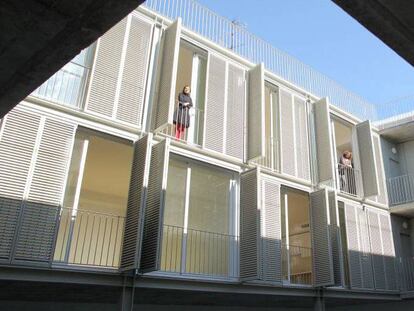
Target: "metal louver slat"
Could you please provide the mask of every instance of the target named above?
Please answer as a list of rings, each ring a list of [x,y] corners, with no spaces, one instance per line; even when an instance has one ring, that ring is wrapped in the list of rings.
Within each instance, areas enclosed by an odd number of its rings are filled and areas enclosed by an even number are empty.
[[[113,112],[115,100],[123,46],[127,22],[127,17],[118,23],[100,38],[98,42],[95,61],[91,78],[89,92],[88,101],[85,108],[89,111],[109,117],[113,117]]]
[[[247,156],[248,160],[265,156],[265,97],[264,74],[264,64],[261,63],[249,71],[249,91],[247,115],[248,129],[248,137]]]
[[[361,167],[362,176],[364,193],[365,197],[373,196],[378,195],[379,191],[379,186],[376,168],[373,143],[371,126],[370,121],[366,121],[356,125],[358,145]]]
[[[338,205],[336,193],[337,192],[331,191],[328,194],[329,206],[330,226],[329,224],[330,232],[330,236],[332,251],[333,270],[334,276],[334,286],[343,286],[343,263],[342,259],[343,257],[341,245],[341,240],[339,224]]]
[[[117,119],[131,124],[141,126],[147,73],[149,60],[152,28],[152,25],[132,15],[131,18],[128,43],[126,49],[125,59],[120,89],[120,92],[116,115]]]
[[[245,78],[245,71],[229,63],[228,70],[227,97],[226,114],[226,154],[237,158],[243,160],[244,156],[244,120],[246,83]]]
[[[226,73],[226,62],[223,60],[211,54],[209,55],[208,78],[208,86],[206,108],[205,125],[206,129],[205,134],[205,148],[222,153],[224,146],[224,135],[223,137],[225,120],[224,119],[225,87],[226,83],[225,79]]]
[[[281,132],[282,160],[282,172],[292,176],[296,176],[295,159],[295,147],[294,126],[294,122],[292,94],[282,89],[280,90],[281,108],[280,106],[281,115]]]
[[[282,257],[281,250],[282,252],[281,237],[281,217],[280,194],[280,184],[276,182],[268,180],[263,180],[261,189],[262,191],[262,203],[261,210],[262,216],[261,220],[262,224],[262,238],[261,236],[262,254],[263,280],[279,283],[282,283]]]
[[[316,148],[318,168],[318,178],[319,182],[330,181],[334,179],[334,161],[332,153],[333,148],[332,137],[332,131],[330,123],[329,102],[327,98],[323,98],[313,104],[314,108],[314,122],[315,130]]]
[[[384,172],[383,160],[381,150],[380,140],[379,136],[375,134],[373,137],[373,141],[375,156],[375,161],[376,165],[379,190],[379,194],[377,196],[377,201],[380,203],[387,205],[388,203],[388,198],[386,186],[386,180]]]
[[[395,251],[391,226],[390,217],[389,215],[380,214],[379,216],[380,222],[382,243],[383,243],[384,256],[385,272],[387,287],[388,290],[398,290],[398,283],[395,258]]]
[[[330,219],[328,201],[328,193],[326,189],[321,189],[310,194],[310,221],[313,259],[312,262],[313,267],[312,271],[313,277],[314,286],[329,286],[334,285],[334,277],[330,231]]]
[[[168,172],[169,156],[169,139],[167,139],[153,146],[152,148],[148,181],[148,189],[146,198],[145,211],[143,234],[141,260],[141,269],[145,272],[159,270],[160,265],[162,233],[163,217],[163,213],[165,201],[166,184]]]
[[[148,184],[147,180],[149,167],[150,163],[152,134],[148,134],[136,142],[134,148],[134,152],[131,175],[129,190],[125,227],[123,239],[123,244],[121,262],[121,268],[123,271],[140,268],[139,267],[142,233],[143,227],[142,225],[146,192]]]
[[[370,246],[369,239],[369,234],[366,214],[364,210],[360,207],[356,208],[358,220],[359,229],[360,249],[360,254],[362,274],[362,284],[364,289],[373,289],[374,285],[372,265],[372,259]]]
[[[259,191],[258,176],[259,174],[257,169],[253,169],[241,174],[240,179],[240,278],[245,281],[261,279],[262,275],[260,245],[259,246],[260,236],[260,215],[258,195]]]
[[[307,114],[306,105],[306,101],[297,97],[294,98],[295,116],[295,134],[297,161],[296,165],[297,169],[297,177],[306,180],[310,180],[310,162],[309,153],[308,130]]]
[[[159,74],[158,89],[158,100],[155,112],[155,120],[154,129],[156,130],[168,124],[172,124],[173,120],[173,113],[175,105],[175,91],[178,63],[181,28],[181,18],[179,18],[166,29],[163,35],[163,41],[161,67]]]

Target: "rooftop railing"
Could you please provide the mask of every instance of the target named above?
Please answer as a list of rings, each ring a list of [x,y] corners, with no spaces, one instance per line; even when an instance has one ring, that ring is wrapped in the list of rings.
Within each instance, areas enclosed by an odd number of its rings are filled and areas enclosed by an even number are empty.
[[[363,120],[367,119],[376,120],[376,111],[373,105],[354,93],[346,89],[336,82],[295,58],[276,48],[269,43],[251,33],[244,27],[238,23],[223,17],[197,2],[193,0],[147,0],[143,6],[173,21],[181,16],[183,24],[186,28],[239,55],[254,63],[264,63],[266,69],[307,91],[319,97],[324,97],[328,96],[333,104],[341,109],[358,117]]]

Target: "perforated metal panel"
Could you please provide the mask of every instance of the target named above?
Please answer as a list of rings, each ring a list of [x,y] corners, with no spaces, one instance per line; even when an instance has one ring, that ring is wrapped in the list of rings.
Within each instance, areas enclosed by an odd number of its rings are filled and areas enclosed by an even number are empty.
[[[375,158],[374,153],[374,149],[372,136],[371,125],[369,121],[365,121],[356,125],[360,161],[361,165],[361,169],[363,184],[364,193],[365,197],[377,195],[379,192],[379,185],[377,177]]]
[[[334,286],[341,286],[343,283],[343,257],[341,245],[341,240],[339,219],[338,212],[338,205],[336,193],[333,191],[328,192],[330,224],[329,229],[332,252],[332,256],[334,279]]]
[[[144,222],[144,227],[142,244],[141,265],[141,269],[145,272],[158,270],[160,265],[162,233],[163,215],[163,211],[165,199],[166,184],[169,156],[168,140],[165,140],[153,146],[150,161],[150,167],[148,181],[148,188],[146,200]]]
[[[280,184],[276,182],[267,180],[263,180],[262,187],[262,206],[261,211],[262,215],[261,219],[262,225],[262,256],[263,280],[281,283],[282,279],[281,230],[281,218],[280,195]]]
[[[237,158],[243,160],[244,156],[244,116],[246,97],[245,95],[246,91],[245,71],[229,63],[228,70],[227,97],[226,129],[226,148],[225,152],[226,154]]]
[[[330,231],[330,221],[328,201],[328,194],[326,188],[310,193],[310,225],[311,229],[312,251],[313,258],[312,263],[313,267],[312,271],[313,277],[314,286],[329,286],[334,285],[334,277]]]
[[[390,219],[390,215],[381,214],[379,215],[381,230],[381,234],[383,246],[384,254],[385,272],[387,285],[387,289],[392,290],[398,290],[398,283],[396,266],[395,257],[395,251],[391,226]]]
[[[94,65],[90,83],[90,87],[88,101],[86,105],[86,109],[92,112],[100,114],[109,117],[113,117],[113,112],[121,60],[123,46],[127,21],[127,17],[118,23],[100,38],[98,42],[96,59]]]
[[[258,198],[258,173],[257,168],[249,171],[242,173],[240,177],[240,278],[243,280],[251,280],[260,279],[262,276],[260,247],[259,243],[260,237],[260,214]]]
[[[156,108],[155,121],[154,130],[169,124],[172,124],[173,115],[175,104],[175,93],[176,79],[178,67],[179,47],[181,28],[181,19],[179,18],[165,30],[163,34],[162,62],[159,73],[158,96],[158,102]]]
[[[375,160],[377,173],[379,192],[377,199],[378,202],[384,204],[388,204],[388,197],[387,192],[385,180],[386,182],[386,180],[384,172],[384,167],[382,157],[381,149],[380,140],[378,135],[374,134],[373,137],[373,141],[375,156]]]
[[[224,127],[225,123],[224,117],[225,99],[226,90],[225,92],[226,82],[225,78],[226,76],[226,62],[210,53],[209,57],[208,76],[208,84],[205,121],[205,148],[219,152],[223,152],[224,144]]]
[[[290,175],[294,176],[296,175],[295,160],[295,147],[296,145],[294,133],[294,126],[293,103],[292,94],[282,89],[280,90],[281,108],[280,106],[281,117],[281,143],[282,165],[282,172]]]
[[[126,49],[125,59],[120,90],[119,100],[117,108],[116,117],[118,119],[136,125],[141,126],[147,73],[148,69],[151,41],[152,25],[132,15],[128,39],[128,43]]]
[[[308,122],[306,106],[306,101],[297,97],[294,98],[295,120],[295,130],[296,152],[297,156],[296,161],[297,173],[297,177],[306,180],[310,180],[310,164],[309,151],[308,128]]]
[[[249,160],[254,158],[263,157],[265,154],[265,135],[264,131],[265,123],[265,98],[264,75],[264,67],[263,63],[258,65],[249,71],[249,94],[247,106],[248,110],[247,118],[248,128],[247,156]]]
[[[318,168],[318,176],[319,182],[330,181],[334,179],[334,160],[332,154],[333,147],[332,138],[332,132],[330,123],[329,102],[327,98],[324,98],[314,103],[315,136]]]
[[[123,271],[139,268],[140,255],[141,249],[140,250],[142,236],[143,224],[143,210],[145,206],[145,197],[148,185],[146,181],[146,176],[148,173],[150,163],[149,162],[151,154],[151,144],[152,134],[148,134],[135,143],[129,190],[125,227],[123,239],[123,244],[121,262],[121,268]]]
[[[372,264],[372,259],[370,246],[368,226],[366,214],[364,210],[360,206],[356,210],[359,228],[360,253],[361,266],[362,272],[362,287],[366,289],[373,289],[374,287],[373,271]]]

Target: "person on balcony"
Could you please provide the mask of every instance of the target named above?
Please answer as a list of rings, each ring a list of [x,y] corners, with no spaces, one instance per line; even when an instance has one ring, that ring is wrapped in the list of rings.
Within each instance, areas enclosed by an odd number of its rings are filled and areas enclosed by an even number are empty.
[[[339,162],[339,173],[340,177],[341,189],[342,190],[348,193],[356,195],[356,186],[354,173],[353,169],[352,158],[352,152],[345,150],[342,155]]]
[[[192,100],[190,96],[190,86],[186,85],[183,90],[178,96],[178,106],[175,111],[173,118],[173,122],[175,126],[175,138],[180,140],[185,138],[185,131],[190,125],[190,116],[189,112],[193,104]]]

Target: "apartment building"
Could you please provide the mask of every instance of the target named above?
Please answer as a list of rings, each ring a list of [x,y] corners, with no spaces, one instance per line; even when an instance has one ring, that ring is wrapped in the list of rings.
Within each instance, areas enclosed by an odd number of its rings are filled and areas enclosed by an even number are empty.
[[[389,207],[395,203],[387,179],[390,175],[386,149],[393,142],[371,122],[373,107],[328,79],[261,41],[238,26],[192,1],[147,1],[59,71],[0,121],[0,268],[3,287],[2,300],[5,309],[131,310],[132,305],[143,310],[236,308],[240,310],[264,309],[331,310],[370,305],[407,306],[411,288],[401,276],[414,277],[401,259],[407,242],[393,231]],[[177,136],[177,97],[185,85],[191,86],[192,107],[188,116],[188,126]],[[345,165],[340,159],[346,150],[353,153],[352,165]]]

